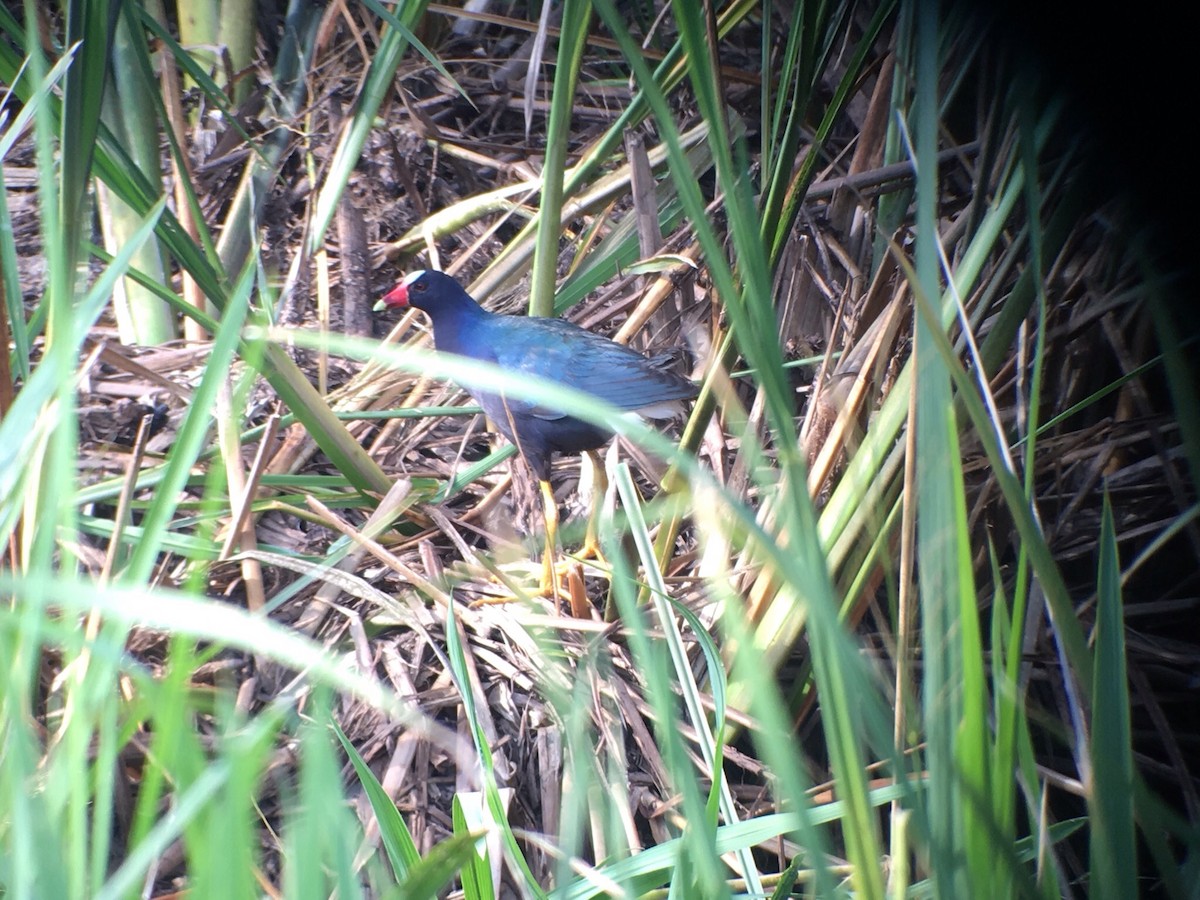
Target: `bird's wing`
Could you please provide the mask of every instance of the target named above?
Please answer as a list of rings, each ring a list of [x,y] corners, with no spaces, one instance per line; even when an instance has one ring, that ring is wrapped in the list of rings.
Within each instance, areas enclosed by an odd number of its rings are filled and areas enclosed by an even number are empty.
[[[494,321],[490,324],[503,324],[493,345],[500,365],[507,369],[550,380],[588,393],[621,409],[632,411],[674,400],[686,399],[696,395],[696,387],[691,382],[662,368],[666,357],[648,358],[620,344],[560,319],[512,317]],[[561,418],[568,413],[543,405],[507,398],[511,412],[547,419]]]

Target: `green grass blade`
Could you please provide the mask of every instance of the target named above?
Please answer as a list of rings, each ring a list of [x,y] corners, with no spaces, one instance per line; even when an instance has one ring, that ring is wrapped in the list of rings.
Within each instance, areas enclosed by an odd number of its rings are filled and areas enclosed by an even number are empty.
[[[1133,801],[1134,773],[1120,565],[1112,507],[1106,492],[1102,512],[1097,589],[1097,616],[1095,636],[1096,663],[1094,668],[1092,733],[1090,741],[1091,779],[1087,786],[1090,817],[1090,896],[1103,900],[1132,897],[1138,894]]]
[[[212,414],[219,385],[226,378],[241,335],[241,327],[249,308],[249,299],[255,272],[252,267],[246,267],[223,316],[212,347],[205,373],[195,391],[190,405],[170,454],[166,471],[156,494],[156,501],[148,511],[143,523],[148,538],[139,543],[123,576],[127,583],[138,584],[146,581],[156,562],[161,548],[158,537],[165,533],[178,501],[178,497],[189,475],[212,423]]]
[[[317,200],[309,233],[308,252],[312,253],[319,249],[366,141],[375,125],[376,116],[382,103],[392,90],[396,70],[408,45],[412,44],[454,85],[454,80],[430,51],[416,39],[411,30],[424,14],[426,0],[413,0],[396,5],[401,16],[395,16],[374,0],[364,0],[365,4],[387,23],[379,48],[370,62],[362,92],[357,106],[330,163],[329,171]]]
[[[575,92],[587,39],[592,10],[590,0],[564,0],[550,113],[542,175],[541,212],[538,223],[530,295],[529,313],[535,316],[552,316],[555,307],[554,291],[558,266],[565,173],[572,112],[575,105]]]
[[[491,872],[490,858],[484,841],[477,838],[469,840],[470,854],[461,871],[462,888],[465,900],[490,900],[496,893]],[[466,841],[479,832],[471,827],[461,794],[456,794],[452,802],[452,820],[455,838]],[[476,794],[471,799],[480,799]]]
[[[841,39],[845,17],[852,5],[846,3],[832,11],[821,5],[811,8],[819,11],[815,19],[792,31],[809,35],[809,44],[800,49],[789,45],[785,52],[784,83],[795,83],[794,92],[777,102],[772,124],[772,147],[780,162],[767,170],[768,186],[763,198],[762,235],[773,267],[777,264],[800,211],[802,202],[824,156],[822,151],[856,86],[877,38],[896,7],[894,2],[885,2],[875,9],[862,37],[846,65],[830,102],[826,106],[812,138],[803,133],[803,119],[797,114],[808,108],[836,41]],[[792,168],[801,140],[811,141],[800,168],[793,177]],[[807,3],[796,7],[795,17],[799,18],[810,9]],[[819,46],[814,42],[818,35],[823,43]]]
[[[66,7],[66,46],[81,45],[64,81],[60,142],[60,224],[66,262],[71,266],[77,258],[87,216],[84,212],[87,192],[86,187],[99,132],[102,101],[108,79],[110,52],[119,6],[105,0],[68,0]],[[37,21],[31,5],[26,3],[27,22]]]
[[[328,691],[321,690],[314,696],[315,718],[302,726],[299,738],[299,767],[295,809],[289,819],[290,828],[284,836],[284,895],[301,900],[327,898],[332,893],[348,900],[364,896],[353,861],[358,830],[357,823],[343,801],[339,768],[325,723],[330,720]]]
[[[261,370],[287,407],[305,427],[314,440],[335,466],[360,491],[386,494],[391,485],[391,480],[338,419],[325,400],[283,348],[270,343],[263,349]]]
[[[670,708],[669,699],[677,691],[682,695],[688,721],[696,736],[712,787],[712,792],[727,823],[737,821],[738,817],[729,788],[717,766],[719,746],[702,707],[700,692],[672,609],[667,602],[668,592],[659,570],[638,494],[628,465],[622,462],[615,473],[614,482],[629,520],[629,532],[634,540],[650,590],[651,603],[663,634],[666,652],[674,678],[666,674],[667,665],[647,667],[665,680],[656,687],[662,694],[663,714]],[[689,854],[698,860],[713,859],[711,842],[717,823],[706,803],[689,787],[695,780],[690,767],[673,771],[683,788],[684,804],[689,824],[698,832],[689,846]],[[697,881],[705,897],[721,889],[719,871],[700,862],[687,876]],[[739,853],[742,874],[751,893],[762,893],[762,884],[752,855]],[[644,656],[662,657],[662,651],[653,648],[647,640],[642,651]],[[622,609],[623,618],[626,622],[637,620],[632,610]]]
[[[775,506],[781,532],[788,536],[797,566],[794,589],[804,588],[815,601],[807,605],[815,674],[822,699],[823,729],[839,793],[846,798],[851,811],[845,833],[848,855],[854,867],[853,881],[864,896],[882,897],[878,824],[867,806],[864,751],[871,744],[882,754],[891,743],[882,703],[863,700],[873,696],[849,646],[851,642],[836,617],[836,605],[821,548],[815,538],[815,516],[807,490],[804,464],[798,453],[790,389],[785,378],[768,262],[750,185],[745,176],[749,168],[744,145],[729,140],[724,104],[708,41],[710,31],[702,10],[681,0],[673,5],[688,58],[690,79],[701,112],[710,127],[710,140],[733,237],[741,286],[736,289],[727,277],[719,247],[705,248],[715,281],[724,298],[738,345],[750,365],[758,369],[772,435],[779,454],[778,502]],[[655,109],[661,125],[671,119],[665,109]],[[699,210],[688,209],[695,223],[703,215]],[[679,185],[686,204],[689,194]]]
[[[118,900],[127,896],[141,884],[146,872],[170,845],[179,838],[185,826],[191,823],[207,804],[211,803],[228,780],[232,766],[231,760],[225,759],[209,766],[193,784],[174,798],[170,815],[163,818],[147,836],[136,845],[134,852],[127,856],[118,869],[93,896],[98,900]]]
[[[480,835],[477,831],[454,835],[437,843],[430,851],[413,866],[407,878],[396,890],[385,895],[393,900],[434,900],[445,895],[446,887],[455,874],[465,871],[472,857],[476,856],[475,845]]]
[[[118,19],[114,35],[111,89],[105,95],[102,118],[112,132],[117,135],[146,180],[153,185],[160,181],[159,129],[155,109],[159,94],[151,75],[144,32],[134,27],[136,18],[128,11]],[[131,279],[122,279],[113,298],[113,306],[122,343],[150,345],[164,344],[175,337],[174,320],[170,310],[150,291]],[[95,198],[107,245],[114,249],[122,247],[131,233],[137,230],[140,220],[138,212],[101,185]],[[157,242],[142,243],[132,264],[160,284],[167,281],[163,259]]]
[[[538,885],[517,842],[506,814],[496,781],[493,757],[478,716],[473,684],[466,661],[453,604],[449,604],[446,628],[447,639],[446,654],[462,701],[464,714],[468,723],[478,757],[483,783],[484,801],[492,819],[492,824],[499,829],[506,856],[513,870],[525,879],[525,886],[534,897],[544,898],[545,894]]]
[[[659,749],[674,791],[678,793],[686,823],[678,849],[681,873],[690,883],[698,881],[700,896],[721,896],[728,891],[713,843],[716,829],[710,828],[705,811],[705,800],[701,795],[679,731],[673,724],[677,715],[675,688],[671,674],[671,653],[652,638],[637,604],[638,587],[625,559],[620,543],[620,530],[614,525],[612,505],[605,503],[599,529],[606,557],[613,562],[613,593],[621,620],[629,630],[628,640],[650,703]],[[626,484],[625,502],[628,507],[637,502],[637,495],[631,484]],[[614,488],[620,489],[623,474],[619,471]],[[653,562],[653,555],[643,548],[643,557]]]
[[[17,377],[27,382],[30,376],[31,337],[26,322],[12,224],[3,172],[0,169],[0,277],[3,277],[4,307],[0,314],[8,317],[10,338],[13,344],[12,367]],[[5,160],[14,143],[26,129],[38,109],[45,103],[73,60],[75,47],[63,54],[42,80],[35,90],[26,94],[20,109],[9,124],[0,119],[0,124],[8,124],[0,137],[0,165]],[[23,64],[7,81],[10,86],[23,79],[26,68]],[[0,352],[8,353],[8,347],[1,347]]]
[[[951,637],[962,627],[959,603],[975,596],[970,578],[969,549],[964,545],[961,525],[963,486],[957,428],[950,383],[926,323],[919,317],[915,323],[914,356],[916,366],[917,536],[924,667],[922,711],[930,785],[928,811],[934,881],[941,896],[966,896],[971,893],[965,864],[972,861],[968,815],[959,786],[957,737],[964,720],[963,657]],[[937,113],[938,36],[936,12],[930,7],[917,12],[916,79],[919,89],[915,130],[917,180],[916,255],[917,292],[936,297],[939,292],[939,256],[937,244]],[[964,584],[963,554],[968,554]]]
[[[351,762],[375,815],[383,843],[397,881],[404,882],[421,859],[411,835],[398,810],[379,781],[335,720],[331,720],[331,727]]]
[[[629,859],[601,868],[601,873],[618,882],[631,881],[637,885],[639,896],[657,886],[665,883],[673,870],[684,839],[677,838],[656,845]],[[718,828],[715,835],[715,848],[718,853],[729,853],[740,847],[751,847],[775,840],[784,835],[796,832],[799,827],[796,813],[788,812],[761,816]],[[808,812],[813,824],[822,825],[844,821],[848,806],[840,800],[814,807]],[[612,896],[605,890],[581,879],[561,894],[563,900],[580,900]],[[868,802],[872,809],[878,809],[907,793],[909,786],[893,785],[869,791]],[[840,896],[837,890],[822,891],[818,888],[813,896],[824,897]]]

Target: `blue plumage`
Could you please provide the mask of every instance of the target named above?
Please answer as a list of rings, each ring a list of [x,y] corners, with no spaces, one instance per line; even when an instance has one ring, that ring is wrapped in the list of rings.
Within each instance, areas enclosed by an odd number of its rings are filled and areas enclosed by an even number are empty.
[[[698,390],[692,382],[666,370],[666,356],[648,357],[561,319],[496,315],[481,308],[454,279],[440,272],[420,271],[409,274],[383,301],[387,307],[413,306],[426,312],[432,320],[436,347],[443,351],[494,363],[511,372],[526,373],[586,392],[621,409],[659,418],[671,415],[664,405],[694,397]],[[558,410],[485,391],[469,390],[501,432],[516,444],[539,480],[548,481],[552,452],[576,453],[600,447],[612,433]]]

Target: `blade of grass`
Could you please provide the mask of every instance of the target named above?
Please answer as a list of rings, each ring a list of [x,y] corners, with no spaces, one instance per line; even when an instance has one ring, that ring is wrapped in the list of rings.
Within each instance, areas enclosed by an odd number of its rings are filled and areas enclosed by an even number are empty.
[[[565,178],[563,190],[565,197],[572,197],[604,167],[611,163],[613,156],[624,140],[626,132],[644,119],[649,112],[646,88],[652,85],[662,92],[670,91],[682,80],[686,71],[683,47],[676,43],[652,72],[644,65],[634,81],[641,89],[604,134],[583,153],[579,163]],[[540,226],[540,213],[537,213],[508,246],[474,285],[481,295],[487,293],[513,274],[515,267],[509,256],[515,252],[525,257],[530,238]],[[723,36],[757,10],[756,4],[747,0],[725,6],[718,17],[717,34]],[[620,18],[619,30],[613,33],[620,42],[628,38],[630,46],[637,47],[630,37],[626,19]],[[623,47],[622,52],[629,58],[629,49]],[[637,56],[641,61],[641,50],[636,50]],[[676,159],[671,165],[679,165]]]
[[[146,180],[152,184],[161,182],[159,171],[159,131],[154,113],[158,93],[143,61],[149,52],[141,28],[134,28],[135,18],[128,9],[126,15],[119,16],[114,35],[111,89],[105,95],[102,117],[109,129],[117,135]],[[138,282],[126,278],[120,281],[112,302],[122,343],[152,345],[165,343],[175,336],[174,322],[169,308]],[[96,199],[106,242],[110,249],[120,248],[140,224],[140,214],[99,183]],[[142,243],[133,266],[159,284],[166,281],[164,263],[157,242]]]
[[[4,280],[4,309],[0,314],[7,315],[10,327],[9,331],[13,346],[12,358],[16,375],[26,383],[30,376],[30,360],[31,340],[25,317],[13,230],[3,173],[0,169],[0,275]],[[26,96],[19,110],[0,137],[0,165],[4,161],[16,140],[22,135],[36,113],[62,78],[74,58],[76,46],[67,50],[47,73],[38,86]],[[9,85],[22,80],[26,67],[22,65]],[[0,352],[8,353],[8,347],[2,347]]]
[[[542,172],[542,188],[530,293],[529,314],[535,316],[552,317],[555,308],[554,291],[557,275],[566,164],[572,112],[575,104],[575,94],[592,12],[590,0],[564,0],[548,129],[546,137],[545,160]]]
[[[701,113],[710,126],[710,140],[733,238],[742,289],[736,290],[717,246],[705,247],[706,255],[732,323],[734,336],[749,364],[759,370],[768,419],[779,458],[778,504],[775,509],[781,532],[787,535],[803,576],[791,584],[797,590],[802,584],[814,599],[807,607],[817,685],[822,697],[823,727],[837,788],[850,807],[845,836],[855,887],[867,897],[882,897],[883,885],[878,865],[880,854],[877,822],[868,807],[863,754],[870,743],[882,754],[891,746],[889,723],[877,695],[873,706],[864,711],[864,698],[872,695],[862,671],[846,660],[854,657],[849,639],[836,617],[837,606],[821,549],[815,535],[815,515],[806,487],[806,477],[792,417],[791,391],[786,381],[769,276],[769,255],[763,245],[750,184],[746,177],[749,166],[744,145],[729,140],[724,104],[707,42],[709,31],[701,9],[678,0],[673,5],[688,58],[690,79]],[[671,120],[666,109],[655,109],[661,126]],[[700,244],[714,243],[700,231]],[[690,210],[694,223],[701,213]]]
[[[803,113],[810,106],[812,94],[817,88],[835,42],[841,40],[844,18],[851,8],[848,3],[831,10],[818,4],[813,19],[799,30],[810,42],[797,53],[790,45],[785,53],[784,76],[796,87],[776,104],[771,143],[779,162],[768,170],[768,189],[763,193],[762,234],[773,267],[777,265],[800,210],[802,202],[823,157],[823,149],[840,117],[864,68],[868,55],[874,51],[877,38],[897,5],[887,1],[876,8],[844,71],[812,137],[803,135]],[[792,169],[801,139],[812,140],[798,170],[792,177]],[[808,13],[808,4],[796,7],[795,19]],[[784,109],[788,120],[785,127],[783,121]]]
[[[362,1],[386,23],[379,48],[369,63],[363,90],[350,121],[336,148],[315,206],[308,238],[307,253],[314,253],[319,249],[371,130],[375,127],[376,117],[384,99],[394,90],[393,83],[397,68],[407,47],[411,44],[467,99],[467,95],[431,52],[411,33],[425,12],[426,0],[414,0],[396,5],[401,16],[394,15],[375,0]]]
[[[349,758],[362,785],[377,821],[380,835],[397,881],[403,882],[420,861],[420,856],[410,833],[397,808],[379,781],[335,720],[330,719],[331,728]]]
[[[303,900],[329,897],[332,893],[341,898],[363,898],[363,890],[353,863],[357,826],[342,799],[340,774],[327,727],[331,718],[328,690],[320,689],[310,701],[313,718],[302,726],[299,737],[299,772],[294,814],[289,817],[291,827],[283,836],[284,862],[283,883],[285,895]],[[322,815],[311,815],[312,810],[322,810]]]
[[[93,155],[99,131],[102,100],[108,80],[110,51],[119,7],[106,0],[70,0],[66,5],[65,46],[80,44],[80,48],[64,79],[63,100],[63,115],[61,120],[59,193],[60,209],[59,224],[64,247],[64,261],[72,265],[78,257],[80,243],[87,218],[84,214],[87,181],[90,175]],[[26,21],[32,29],[37,18],[31,3],[26,3]]]
[[[464,712],[479,760],[478,768],[482,777],[485,800],[494,824],[500,831],[506,858],[514,874],[524,879],[524,886],[534,897],[543,898],[547,895],[538,885],[512,830],[496,781],[493,757],[482,728],[476,709],[475,696],[463,651],[454,604],[448,606],[446,629],[447,642],[446,653],[460,696]]]
[[[71,483],[75,475],[77,415],[74,394],[69,384],[76,350],[73,311],[75,257],[61,217],[67,169],[59,180],[55,178],[58,162],[53,135],[56,124],[48,101],[37,104],[34,125],[35,152],[38,165],[38,191],[47,278],[46,289],[38,309],[54,327],[48,333],[45,354],[38,370],[46,369],[47,404],[41,424],[44,429],[42,465],[35,474],[42,482],[30,481],[34,488],[23,493],[25,527],[20,563],[28,570],[46,572],[53,568],[60,529],[70,536],[74,531],[73,512],[63,501],[68,492],[45,491],[44,480],[69,479],[60,483]],[[37,86],[46,82],[46,67],[40,46],[36,44],[33,3],[25,2],[26,45],[30,45],[30,77]],[[69,80],[74,64],[63,79],[63,95],[74,88],[78,94],[78,78]],[[75,873],[81,872],[82,856],[77,855]],[[66,156],[67,148],[61,142],[57,151]],[[78,10],[74,23],[80,31]],[[78,168],[72,159],[71,172]]]
[[[1134,772],[1120,567],[1112,507],[1106,491],[1102,511],[1097,584],[1096,660],[1092,693],[1094,705],[1089,749],[1092,766],[1090,784],[1086,785],[1090,821],[1089,842],[1090,846],[1089,895],[1104,900],[1136,896],[1138,892],[1133,800]]]
[[[258,654],[300,671],[389,715],[458,758],[457,739],[381,685],[377,680],[347,669],[318,643],[298,636],[286,627],[225,604],[218,604],[180,592],[142,588],[100,587],[82,579],[34,574],[21,577],[7,570],[0,571],[0,592],[39,601],[32,606],[53,603],[72,613],[87,613],[94,607],[106,618],[130,628],[137,626],[156,628]]]
[[[964,657],[952,637],[963,625],[958,603],[975,600],[969,550],[965,539],[965,508],[961,458],[950,382],[924,319],[916,318],[913,353],[916,367],[917,541],[924,662],[922,714],[926,764],[930,777],[929,820],[933,879],[941,896],[967,896],[972,894],[973,835],[971,817],[961,791],[957,732],[965,724]],[[938,17],[931,6],[917,11],[915,75],[918,94],[915,129],[917,183],[916,192],[916,291],[935,297],[940,293],[936,211],[938,195],[937,152]],[[979,752],[972,732],[969,750]]]
[[[723,729],[723,722],[719,718],[715,728],[711,729],[703,709],[699,686],[692,669],[674,613],[667,603],[668,593],[656,560],[652,543],[642,512],[640,499],[627,463],[621,463],[613,480],[629,520],[629,532],[633,537],[650,590],[651,603],[663,635],[673,671],[675,685],[683,697],[689,723],[694,732],[712,784],[712,795],[717,798],[720,811],[727,823],[739,821],[732,794],[718,766],[720,751],[719,737]],[[762,894],[763,888],[758,869],[750,853],[738,853],[741,873],[751,893]],[[689,816],[690,823],[707,822],[710,836],[718,822],[710,816],[693,819]],[[710,666],[710,676],[719,684],[724,680],[723,668]],[[716,661],[710,654],[705,660],[711,664]],[[690,773],[678,772],[681,779]]]
[[[599,871],[618,883],[631,880],[637,885],[639,897],[664,881],[674,869],[684,838],[675,838],[652,847],[626,860],[600,867]],[[766,815],[719,827],[716,832],[714,845],[718,853],[725,854],[742,847],[753,847],[777,840],[780,836],[797,832],[798,826],[796,813],[789,812]],[[848,806],[840,800],[810,808],[808,814],[817,825],[844,821]],[[581,900],[611,896],[608,892],[582,879],[561,893],[563,900]],[[869,805],[876,810],[902,796],[908,789],[900,784],[870,790],[868,797]],[[816,893],[821,897],[839,896],[835,889],[828,894]]]
[[[395,900],[435,900],[445,894],[448,883],[456,873],[463,871],[469,860],[475,853],[475,845],[480,835],[476,831],[456,834],[439,842],[413,866],[409,875],[399,886],[396,892],[384,895]]]
[[[671,674],[671,656],[651,636],[637,603],[638,587],[620,546],[619,531],[613,523],[614,503],[604,502],[599,531],[605,555],[613,564],[612,592],[623,623],[629,631],[628,639],[641,679],[645,682],[660,753],[672,782],[670,788],[679,796],[685,823],[678,852],[680,856],[673,876],[682,875],[695,884],[700,896],[725,896],[728,890],[714,845],[715,823],[710,822],[679,730],[674,724],[677,715],[675,689]],[[627,481],[627,469],[621,468],[609,488],[619,492],[621,480]],[[627,507],[638,500],[630,482],[624,491]]]
[[[231,776],[232,760],[226,758],[209,766],[195,783],[174,797],[170,810],[144,839],[138,842],[133,852],[123,860],[119,868],[93,896],[98,900],[120,900],[138,888],[147,871],[180,835],[185,827],[197,817],[205,806],[211,802]]]
[[[465,900],[489,900],[496,895],[491,869],[491,865],[485,842],[477,837],[470,845],[471,852],[460,873]],[[460,792],[455,795],[452,802],[452,822],[456,838],[466,838],[475,833],[479,833],[481,829],[471,827],[471,821],[482,820],[481,797],[477,791],[468,797],[475,802],[475,811],[470,815],[464,807],[464,795]]]
[[[157,491],[157,500],[148,511],[143,523],[147,538],[138,544],[123,575],[125,584],[140,584],[146,582],[158,558],[161,548],[157,537],[167,532],[167,524],[173,515],[178,499],[212,424],[212,416],[219,384],[225,379],[241,337],[242,324],[248,312],[250,295],[254,282],[255,269],[247,265],[225,309],[210,354],[204,375],[196,389],[169,456],[165,473]]]

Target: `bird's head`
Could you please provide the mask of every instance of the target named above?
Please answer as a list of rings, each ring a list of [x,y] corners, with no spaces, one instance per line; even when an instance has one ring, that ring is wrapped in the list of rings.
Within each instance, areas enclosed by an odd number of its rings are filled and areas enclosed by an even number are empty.
[[[374,306],[374,310],[405,308],[410,306],[431,313],[437,306],[452,303],[465,293],[457,282],[450,276],[444,273],[430,270],[417,270],[408,274]]]

